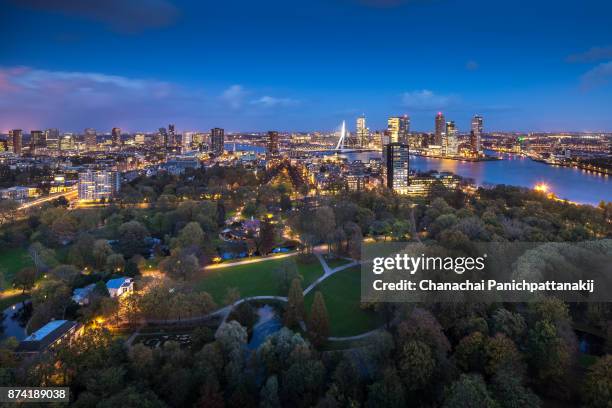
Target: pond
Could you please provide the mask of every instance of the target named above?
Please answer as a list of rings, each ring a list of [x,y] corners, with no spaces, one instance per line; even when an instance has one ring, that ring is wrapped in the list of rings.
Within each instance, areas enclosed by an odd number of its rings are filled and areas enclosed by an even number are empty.
[[[251,339],[247,345],[247,350],[256,350],[265,341],[267,337],[279,331],[283,326],[280,318],[275,308],[269,305],[264,305],[256,310],[258,317],[257,323],[253,327]]]
[[[2,330],[0,333],[0,341],[10,337],[15,337],[19,341],[23,340],[26,336],[25,325],[21,320],[19,316],[24,304],[21,302],[11,306],[3,311]]]

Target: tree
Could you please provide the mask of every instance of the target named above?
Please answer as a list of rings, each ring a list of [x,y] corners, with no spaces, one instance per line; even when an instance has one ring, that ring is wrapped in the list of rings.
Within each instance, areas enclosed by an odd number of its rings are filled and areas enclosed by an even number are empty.
[[[200,267],[198,260],[194,255],[183,253],[179,253],[166,258],[160,263],[160,269],[166,274],[173,279],[186,280],[190,279],[199,271]]]
[[[399,362],[399,371],[402,378],[407,389],[411,391],[416,391],[424,388],[429,384],[434,372],[436,362],[432,355],[431,349],[424,343],[417,340],[406,342],[402,349]]]
[[[569,351],[566,346],[558,335],[557,330],[553,323],[546,320],[536,322],[534,327],[529,331],[527,344],[528,360],[536,375],[537,380],[542,384],[558,384],[567,372],[570,362],[570,356]]]
[[[315,346],[319,346],[325,343],[329,336],[330,328],[329,319],[323,295],[319,290],[315,294],[308,324],[308,334],[310,339]]]
[[[502,370],[510,372],[519,377],[522,375],[522,357],[512,340],[505,335],[500,333],[497,334],[497,335],[487,340],[484,349],[486,362],[485,371],[487,374],[492,375]]]
[[[475,408],[494,408],[499,406],[491,396],[484,381],[480,375],[472,374],[462,374],[459,380],[455,381],[449,389],[443,404],[443,408],[462,408],[466,407]]]
[[[492,317],[492,328],[494,333],[503,333],[515,342],[521,341],[526,330],[526,324],[524,319],[520,314],[511,312],[501,307],[500,309],[496,310]]]
[[[106,270],[111,274],[119,274],[123,272],[125,267],[125,262],[124,257],[120,254],[112,254],[107,257],[106,262]]]
[[[486,339],[481,332],[475,332],[461,339],[461,340],[456,348],[455,354],[454,355],[458,366],[465,371],[479,371],[484,369],[485,357],[485,345]]]
[[[294,279],[297,278],[301,279],[296,262],[290,258],[286,258],[280,262],[274,271],[279,283],[279,291],[282,293],[287,293],[291,286]]]
[[[589,369],[586,377],[583,395],[583,398],[587,406],[595,408],[609,408],[612,400],[612,355],[607,355],[598,359]]]
[[[287,306],[285,312],[284,320],[285,326],[292,328],[298,325],[303,320],[305,313],[303,291],[301,285],[301,280],[298,278],[294,278],[289,289]]]
[[[266,255],[270,253],[274,247],[276,239],[275,234],[275,229],[273,224],[269,220],[264,220],[261,224],[260,228],[259,235],[256,241],[259,252],[263,255]]]
[[[107,259],[113,252],[113,251],[109,243],[104,239],[97,239],[93,244],[92,255],[95,268],[99,270],[105,267]]]
[[[118,242],[121,253],[126,257],[129,258],[137,254],[143,253],[146,249],[145,239],[149,236],[148,230],[138,221],[130,221],[123,224],[119,227],[118,234],[119,237]]]
[[[280,400],[278,394],[278,381],[277,376],[273,375],[268,378],[264,386],[262,387],[260,395],[260,408],[280,408],[281,406]]]
[[[13,216],[19,207],[19,203],[13,200],[8,199],[6,200],[0,200],[0,225],[4,224],[4,223],[13,219]]]
[[[59,265],[52,270],[51,269],[50,275],[54,278],[59,280],[69,285],[73,284],[79,274],[79,270],[75,267],[71,265]]]
[[[496,400],[502,408],[538,408],[541,406],[539,398],[529,389],[524,386],[521,382],[521,377],[516,375],[516,373],[506,370],[500,370],[493,376],[491,387],[492,392]]]
[[[14,278],[14,283],[16,287],[22,290],[22,294],[29,290],[33,287],[36,281],[37,275],[36,269],[31,267],[27,267],[19,270],[16,274]]]
[[[180,232],[175,242],[175,246],[186,249],[191,248],[195,250],[199,250],[203,246],[205,235],[204,237],[204,232],[199,224],[199,223],[191,221]]]
[[[368,408],[378,408],[382,407],[387,408],[403,408],[407,406],[405,396],[405,391],[402,382],[394,369],[387,369],[383,374],[382,379],[378,380],[368,387],[368,397],[365,406]]]

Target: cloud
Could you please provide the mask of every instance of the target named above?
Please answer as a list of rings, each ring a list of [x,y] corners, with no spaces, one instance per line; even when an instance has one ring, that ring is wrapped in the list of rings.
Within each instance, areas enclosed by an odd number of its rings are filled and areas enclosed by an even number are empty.
[[[286,107],[298,105],[300,101],[290,98],[279,98],[265,95],[259,98],[251,101],[251,104],[261,106],[266,108],[279,107]]]
[[[608,60],[612,59],[612,46],[607,46],[603,47],[593,47],[583,53],[579,53],[570,55],[566,58],[566,62],[573,63],[590,63]]]
[[[473,60],[468,60],[466,63],[465,68],[470,71],[474,71],[478,69],[479,67],[479,63]]]
[[[242,85],[232,85],[224,91],[221,95],[221,99],[227,103],[232,109],[236,109],[240,108],[243,104],[244,100],[247,95],[247,92]]]
[[[453,95],[438,95],[431,91],[426,89],[421,90],[406,92],[402,94],[402,104],[404,107],[416,110],[435,110],[447,108],[457,101],[457,97]]]
[[[51,127],[57,127],[73,131],[79,131],[87,127],[94,127],[103,131],[115,126],[133,130],[151,130],[168,123],[175,123],[179,126],[213,126],[229,122],[236,127],[236,116],[247,116],[251,118],[261,118],[275,113],[275,109],[291,107],[299,103],[296,99],[260,96],[240,85],[233,85],[222,91],[206,91],[202,89],[187,87],[177,83],[147,78],[137,78],[94,72],[66,71],[52,71],[23,66],[17,67],[0,67],[0,123],[4,130],[11,128],[33,129]]]
[[[43,0],[12,0],[15,5],[41,11],[58,13],[69,16],[100,22],[108,26],[111,30],[126,33],[134,33],[156,28],[166,27],[172,25],[178,20],[180,12],[169,0]]]
[[[612,60],[611,62],[601,63],[596,66],[581,76],[581,87],[585,90],[590,90],[599,87],[604,86],[609,83],[612,79]]]

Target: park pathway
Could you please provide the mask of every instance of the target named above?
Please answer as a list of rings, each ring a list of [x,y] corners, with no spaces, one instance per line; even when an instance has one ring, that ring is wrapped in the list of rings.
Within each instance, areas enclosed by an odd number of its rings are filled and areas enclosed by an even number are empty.
[[[126,346],[130,346],[141,330],[147,323],[160,324],[188,323],[201,321],[216,317],[221,317],[221,321],[217,329],[217,331],[224,325],[234,308],[245,302],[260,300],[271,300],[287,302],[287,297],[279,296],[264,295],[262,296],[254,296],[242,298],[231,304],[223,307],[206,315],[182,319],[160,320],[148,320],[141,325],[129,338],[126,342]],[[323,274],[303,291],[304,297],[326,279],[341,271],[361,264],[361,261],[349,258],[343,258],[350,261],[333,269],[328,265],[321,253],[317,251],[315,255],[319,261],[323,269]],[[221,264],[209,266],[203,269],[213,269],[243,264],[259,262],[267,260],[287,257],[297,255],[298,251],[294,253],[286,254]],[[363,339],[372,335],[382,330],[379,328],[368,332],[353,336],[343,337],[329,337],[328,340],[333,341],[346,341]],[[299,322],[302,329],[306,331],[306,326],[304,322]]]

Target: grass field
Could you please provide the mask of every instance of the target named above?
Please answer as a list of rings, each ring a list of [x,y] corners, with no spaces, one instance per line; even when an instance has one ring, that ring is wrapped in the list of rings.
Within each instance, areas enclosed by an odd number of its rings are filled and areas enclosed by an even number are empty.
[[[306,296],[305,301],[307,310],[310,310],[314,295],[317,290],[322,292],[324,297],[330,321],[331,331],[331,336],[351,336],[360,334],[380,327],[383,323],[382,318],[375,312],[368,310],[364,310],[360,308],[361,285],[361,273],[359,267],[352,267],[338,272],[325,280]]]
[[[25,249],[12,249],[8,250],[4,250],[0,251],[0,272],[3,276],[3,280],[0,283],[3,289],[11,286],[15,275],[19,270],[25,267],[32,266],[33,262],[30,256]]]
[[[204,271],[202,276],[195,284],[196,289],[208,292],[218,304],[222,303],[228,288],[238,288],[241,297],[264,295],[271,295],[286,296],[286,293],[281,293],[279,286],[278,276],[276,270],[282,262],[296,262],[299,273],[303,276],[302,287],[305,288],[323,274],[323,269],[318,261],[310,262],[297,261],[295,257],[279,259],[273,259],[256,263],[228,267]]]
[[[352,261],[342,258],[331,258],[329,259],[325,258],[325,260],[330,269],[334,269],[352,262]]]

